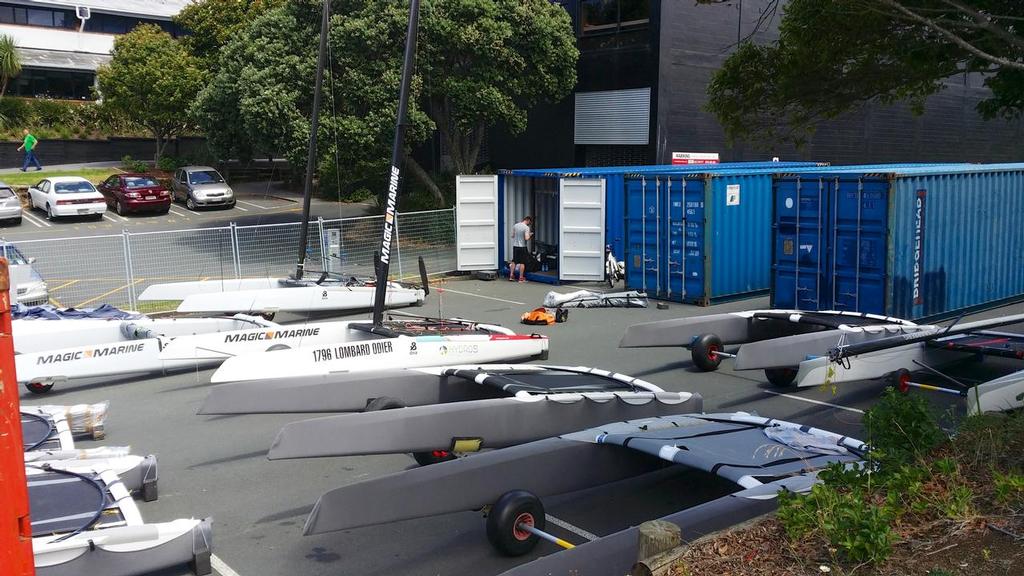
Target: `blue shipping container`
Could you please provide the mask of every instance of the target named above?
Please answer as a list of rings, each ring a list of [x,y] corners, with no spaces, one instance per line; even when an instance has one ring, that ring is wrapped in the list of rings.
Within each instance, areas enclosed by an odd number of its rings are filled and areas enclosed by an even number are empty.
[[[885,314],[910,319],[936,318],[1007,302],[1024,296],[1024,164],[913,167],[872,171],[835,168],[827,172],[791,174],[777,177],[774,187],[774,227],[772,282],[772,307],[811,310],[835,309]]]

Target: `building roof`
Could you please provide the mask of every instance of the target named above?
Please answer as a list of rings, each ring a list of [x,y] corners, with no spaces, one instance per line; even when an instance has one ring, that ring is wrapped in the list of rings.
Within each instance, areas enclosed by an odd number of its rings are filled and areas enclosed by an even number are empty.
[[[187,5],[193,0],[54,0],[22,0],[17,3],[53,7],[57,7],[74,10],[76,6],[83,6],[88,7],[98,12],[164,19],[169,19],[179,13]]]
[[[84,52],[72,52],[24,48],[18,47],[17,50],[21,58],[22,67],[65,70],[77,70],[93,72],[100,66],[107,63],[111,60],[111,56]]]

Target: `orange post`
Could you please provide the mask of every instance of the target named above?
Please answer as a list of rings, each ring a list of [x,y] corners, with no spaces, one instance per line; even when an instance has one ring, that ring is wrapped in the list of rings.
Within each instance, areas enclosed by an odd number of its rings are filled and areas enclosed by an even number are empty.
[[[24,467],[24,456],[17,382],[15,367],[10,298],[10,283],[8,261],[0,257],[0,570],[4,576],[34,576],[34,568],[27,484]]]

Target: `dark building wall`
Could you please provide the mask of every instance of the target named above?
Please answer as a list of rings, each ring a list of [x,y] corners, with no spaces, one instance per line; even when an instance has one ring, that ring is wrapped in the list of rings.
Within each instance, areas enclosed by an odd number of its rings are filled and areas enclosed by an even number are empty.
[[[652,131],[657,143],[657,163],[669,162],[673,151],[700,152],[720,152],[723,161],[767,159],[774,155],[787,160],[807,159],[843,163],[860,163],[918,161],[962,161],[983,162],[1021,160],[1021,123],[1001,120],[985,121],[975,111],[975,105],[988,94],[977,76],[957,76],[947,80],[946,89],[927,100],[924,115],[914,116],[907,105],[885,106],[872,103],[832,121],[823,122],[800,151],[785,145],[767,147],[740,142],[728,147],[723,131],[713,116],[703,110],[706,100],[706,87],[714,72],[731,52],[736,44],[738,24],[742,35],[750,34],[767,0],[744,0],[742,17],[736,5],[701,5],[673,0],[663,0],[661,21],[660,82],[658,96],[657,122]],[[776,37],[777,16],[769,29],[754,36],[756,42],[768,42]]]

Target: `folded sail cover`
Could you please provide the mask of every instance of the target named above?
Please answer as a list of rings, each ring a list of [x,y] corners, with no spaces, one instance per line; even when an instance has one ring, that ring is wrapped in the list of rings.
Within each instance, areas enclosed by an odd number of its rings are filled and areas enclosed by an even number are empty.
[[[28,306],[16,303],[11,310],[13,319],[43,319],[52,320],[85,318],[102,319],[134,319],[143,318],[142,314],[135,312],[124,311],[112,306],[105,304],[98,307],[78,309],[74,308],[58,308],[50,305]]]
[[[598,308],[603,307],[626,308],[645,308],[649,305],[646,293],[634,291],[607,293],[594,292],[585,290],[581,290],[565,294],[552,291],[547,294],[544,299],[544,306],[548,308]]]

